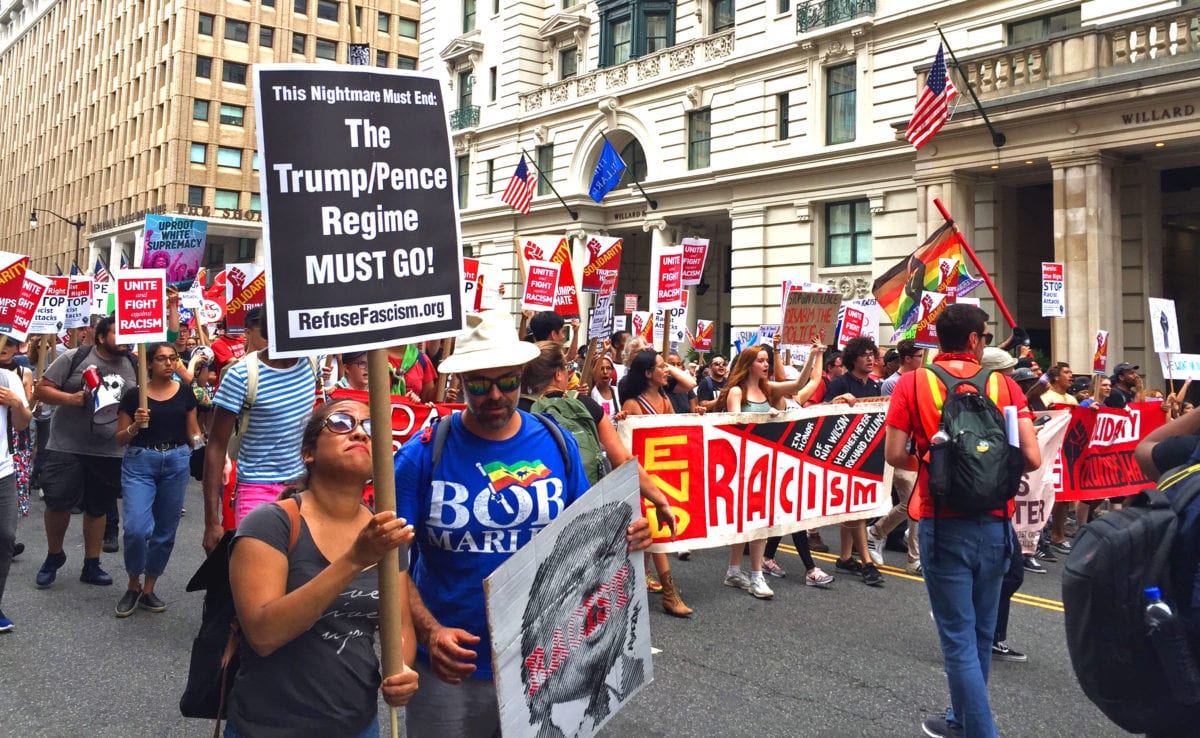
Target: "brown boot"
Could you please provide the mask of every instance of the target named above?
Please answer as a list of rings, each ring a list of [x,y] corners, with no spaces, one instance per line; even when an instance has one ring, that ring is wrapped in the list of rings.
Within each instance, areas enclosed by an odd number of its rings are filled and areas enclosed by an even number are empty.
[[[668,571],[660,574],[660,580],[663,588],[662,595],[662,603],[664,611],[672,616],[684,618],[689,616],[694,612],[682,600],[679,592],[674,582],[672,573]]]

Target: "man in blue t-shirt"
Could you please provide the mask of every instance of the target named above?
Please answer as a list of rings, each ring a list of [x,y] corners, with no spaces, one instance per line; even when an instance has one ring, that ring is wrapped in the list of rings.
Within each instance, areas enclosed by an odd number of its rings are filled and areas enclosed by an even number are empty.
[[[482,581],[589,488],[576,443],[569,432],[563,434],[570,472],[563,451],[543,423],[517,408],[523,365],[540,355],[536,345],[519,341],[510,316],[495,310],[467,317],[469,332],[458,339],[455,353],[442,363],[440,371],[459,375],[467,410],[442,420],[451,424],[435,470],[428,434],[412,439],[398,451],[395,462],[398,515],[413,523],[416,533],[412,578],[416,592],[409,595],[420,651],[416,666],[422,686],[407,708],[407,736],[491,736],[499,733],[499,712],[491,665],[491,648]],[[651,544],[648,522],[642,517],[625,531],[631,550],[642,550]]]

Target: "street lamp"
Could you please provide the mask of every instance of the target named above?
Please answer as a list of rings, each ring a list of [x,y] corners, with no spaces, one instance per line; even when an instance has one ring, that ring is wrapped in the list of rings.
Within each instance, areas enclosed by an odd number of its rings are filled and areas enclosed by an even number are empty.
[[[83,219],[81,214],[76,220],[72,220],[48,209],[42,208],[41,212],[52,215],[66,223],[73,226],[76,230],[76,242],[74,258],[74,265],[82,270],[79,264],[79,257],[81,245],[81,233],[86,224]],[[38,214],[39,210],[35,207],[31,209],[29,224],[31,228],[36,228],[38,224]]]

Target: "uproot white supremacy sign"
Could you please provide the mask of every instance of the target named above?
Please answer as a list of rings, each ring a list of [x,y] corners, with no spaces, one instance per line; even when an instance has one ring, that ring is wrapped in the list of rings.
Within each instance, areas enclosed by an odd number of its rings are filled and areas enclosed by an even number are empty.
[[[463,329],[461,253],[454,171],[447,119],[438,80],[415,73],[367,68],[270,64],[255,66],[255,95],[261,165],[268,304],[271,312],[270,353],[283,357],[326,351],[364,349],[456,334]]]
[[[632,460],[606,476],[489,576],[484,583],[493,649],[493,672],[496,677],[502,734],[506,736],[550,735],[590,737],[653,678],[643,556],[628,553],[624,530],[640,513],[637,466]]]

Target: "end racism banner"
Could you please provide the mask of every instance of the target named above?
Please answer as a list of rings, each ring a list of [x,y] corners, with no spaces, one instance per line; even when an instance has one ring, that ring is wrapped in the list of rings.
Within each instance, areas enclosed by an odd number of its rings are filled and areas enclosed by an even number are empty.
[[[643,555],[629,552],[622,532],[640,513],[637,466],[628,462],[605,477],[565,510],[483,581],[502,735],[509,736],[593,736],[653,679]]]
[[[763,414],[733,414],[630,416],[618,428],[621,437],[669,500],[678,518],[677,539],[672,543],[668,533],[660,532],[654,508],[646,504],[645,511],[655,535],[652,551],[663,552],[713,547],[886,514],[891,505],[891,468],[884,463],[883,446],[886,403],[861,403],[854,408],[827,405],[793,411],[773,417]]]
[[[270,351],[277,358],[374,348],[457,334],[466,327],[462,299],[462,259],[452,151],[441,83],[434,77],[403,71],[351,66],[260,64],[254,66],[255,105],[259,143],[265,243],[267,304],[271,310]]]
[[[148,269],[164,269],[169,285],[183,291],[189,289],[195,280],[199,271],[206,243],[207,221],[169,216],[147,215],[145,221],[141,267]]]
[[[166,272],[162,269],[118,269],[113,272],[116,283],[115,336],[118,344],[148,343],[165,341],[167,332],[166,317]]]

